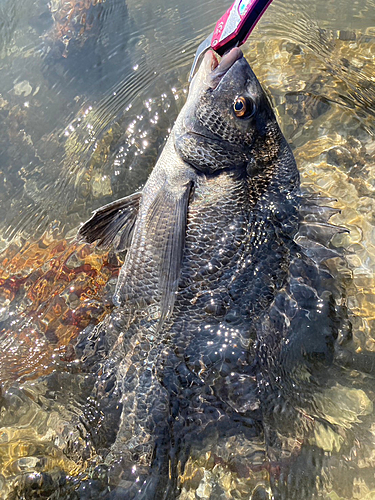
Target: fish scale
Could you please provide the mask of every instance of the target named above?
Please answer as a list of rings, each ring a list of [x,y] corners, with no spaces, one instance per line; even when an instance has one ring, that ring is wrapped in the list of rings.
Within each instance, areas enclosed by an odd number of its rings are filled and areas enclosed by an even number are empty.
[[[62,499],[115,498],[146,500],[176,500],[182,487],[184,467],[190,456],[201,456],[214,450],[219,464],[224,462],[228,445],[246,450],[233,472],[250,476],[257,469],[268,475],[275,500],[305,500],[313,498],[327,474],[324,450],[312,444],[316,425],[332,428],[315,400],[329,384],[329,370],[334,370],[338,336],[343,336],[348,324],[345,307],[341,305],[342,294],[324,264],[325,259],[339,256],[328,247],[331,238],[343,230],[328,223],[331,211],[316,200],[301,197],[296,163],[263,90],[239,49],[232,49],[219,64],[212,52],[207,53],[191,84],[187,101],[142,192],[101,208],[80,229],[79,236],[89,242],[98,241],[99,245],[118,244],[127,251],[115,293],[115,309],[101,324],[82,333],[75,351],[95,382],[82,417],[89,449],[95,449],[98,455],[85,476],[67,479],[63,473],[47,476]],[[26,497],[44,492],[39,476],[25,474],[14,489]],[[234,103],[241,95],[254,112],[237,117]],[[264,486],[253,484],[254,498],[270,498]],[[354,367],[357,360],[354,352],[340,358]],[[208,123],[209,105],[221,118]]]
[[[202,108],[191,117],[182,112],[169,141],[175,141],[175,148],[190,164],[171,161],[171,147],[166,145],[167,154],[161,154],[154,176],[173,169],[180,174],[173,174],[176,183],[188,180],[193,183],[186,215],[183,253],[178,288],[171,314],[158,327],[156,318],[153,326],[147,318],[134,320],[130,327],[139,346],[149,339],[149,346],[142,351],[142,357],[121,361],[134,372],[130,379],[122,368],[118,383],[122,388],[124,410],[116,441],[112,446],[111,454],[121,454],[138,447],[141,464],[159,442],[169,442],[169,446],[162,445],[159,460],[149,462],[150,473],[158,467],[158,480],[144,479],[144,498],[170,498],[161,494],[163,487],[175,492],[177,477],[163,477],[162,471],[178,466],[177,462],[170,459],[167,450],[172,442],[178,451],[176,459],[182,464],[186,461],[190,448],[214,433],[227,433],[236,420],[238,433],[250,439],[262,433],[261,415],[259,411],[258,388],[254,371],[257,355],[255,348],[257,338],[254,323],[269,306],[276,290],[285,283],[293,236],[297,232],[298,174],[292,153],[277,128],[276,121],[253,75],[251,82],[255,94],[268,109],[259,108],[266,121],[260,124],[260,134],[269,129],[267,137],[257,137],[257,124],[247,122],[248,132],[230,116],[231,127],[236,135],[248,138],[242,143],[236,140],[237,150],[226,152],[222,162],[212,150],[213,145],[223,149],[228,138],[227,127],[215,127],[215,121],[207,130],[208,137],[181,130],[186,123],[194,128],[196,119],[199,132],[205,129],[207,120],[202,118]],[[268,147],[253,166],[251,146],[258,148],[260,140]],[[236,396],[228,397],[228,387],[224,379],[242,376],[237,381]],[[246,75],[245,81],[249,82],[247,62],[240,60],[237,64]],[[160,290],[156,285],[154,298],[156,309],[160,296]],[[134,236],[131,244],[142,253],[142,248],[137,246],[138,236]],[[212,160],[215,165],[214,176],[206,168]],[[153,189],[163,183],[152,179],[150,185]],[[149,481],[159,483],[147,493]],[[286,218],[290,221],[286,233],[282,224]],[[196,138],[199,142],[198,155],[191,155],[192,150],[197,151]],[[157,405],[166,397],[170,404]],[[216,134],[213,144],[209,139],[214,130]],[[202,95],[202,106],[206,106],[207,98]],[[155,284],[157,270],[150,277]],[[221,106],[230,101],[226,94]],[[220,99],[214,105],[220,111]],[[232,101],[238,92],[232,90]],[[139,215],[142,224],[142,202]],[[226,121],[225,112],[220,121]],[[251,403],[245,404],[246,395]],[[275,147],[275,137],[280,139]]]

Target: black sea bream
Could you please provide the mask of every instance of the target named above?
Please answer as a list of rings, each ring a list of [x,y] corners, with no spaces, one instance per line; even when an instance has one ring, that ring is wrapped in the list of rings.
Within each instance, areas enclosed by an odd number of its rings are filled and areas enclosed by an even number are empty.
[[[329,454],[314,441],[316,426],[328,429],[332,426],[315,400],[329,379],[327,371],[333,366],[338,344],[351,334],[334,280],[323,263],[338,254],[327,247],[332,236],[340,230],[327,221],[335,211],[313,197],[301,197],[298,170],[291,150],[282,134],[265,93],[240,50],[236,47],[218,62],[213,52],[208,52],[190,87],[189,95],[166,144],[143,190],[98,210],[79,230],[80,239],[127,251],[114,296],[115,309],[99,326],[82,334],[77,350],[88,370],[97,375],[91,398],[96,403],[86,408],[83,417],[88,439],[100,458],[84,478],[61,480],[56,498],[176,499],[186,487],[183,471],[187,461],[208,453],[237,477],[250,478],[262,471],[270,487],[255,484],[251,498],[310,499],[318,492],[323,479],[320,472]],[[241,498],[217,485],[209,493],[211,499]],[[37,488],[29,477],[28,482],[28,492]],[[344,352],[345,363],[351,363],[351,355]]]

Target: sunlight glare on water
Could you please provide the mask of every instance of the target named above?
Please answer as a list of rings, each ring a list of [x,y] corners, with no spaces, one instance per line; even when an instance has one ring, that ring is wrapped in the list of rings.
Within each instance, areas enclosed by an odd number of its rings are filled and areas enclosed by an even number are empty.
[[[187,78],[196,49],[228,6],[228,1],[137,0],[0,0],[0,149],[0,252],[0,371],[2,391],[18,383],[33,397],[27,399],[19,388],[12,396],[13,405],[24,410],[2,421],[0,448],[0,487],[2,498],[7,498],[6,478],[28,469],[52,470],[57,465],[73,475],[84,468],[93,450],[86,451],[81,434],[71,438],[80,452],[75,462],[66,459],[59,446],[66,437],[63,421],[78,415],[94,381],[80,373],[74,373],[74,342],[88,323],[100,321],[111,308],[111,297],[121,261],[111,252],[99,252],[86,245],[72,243],[78,227],[98,207],[139,190],[147,178],[185,100],[188,87]],[[291,145],[301,174],[303,189],[337,200],[335,206],[341,210],[331,221],[351,231],[335,235],[334,246],[345,249],[347,264],[331,263],[331,272],[344,287],[357,352],[375,349],[375,168],[374,161],[375,69],[375,4],[373,0],[340,0],[297,1],[275,0],[243,49],[256,75],[270,95],[284,135]],[[315,442],[327,452],[343,448],[340,427],[358,432],[358,448],[347,452],[360,455],[359,466],[348,475],[347,467],[340,473],[338,464],[333,486],[324,498],[366,500],[375,495],[375,482],[373,478],[375,418],[373,412],[374,391],[372,378],[359,375],[349,390],[336,379],[318,403],[337,431],[316,426]],[[267,470],[254,470],[250,476],[230,467],[233,456],[247,453],[245,449],[233,449],[228,441],[219,451],[191,457],[185,469],[181,499],[209,498],[216,484],[232,494],[226,498],[248,498],[258,482],[268,487]],[[37,386],[37,378],[48,373],[56,373],[48,388]],[[53,405],[46,403],[46,390],[56,393]],[[82,393],[82,401],[73,396]]]

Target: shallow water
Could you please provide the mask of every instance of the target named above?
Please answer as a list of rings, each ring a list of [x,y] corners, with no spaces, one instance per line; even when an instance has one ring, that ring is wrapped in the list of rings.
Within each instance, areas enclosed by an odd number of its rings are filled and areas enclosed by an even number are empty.
[[[137,190],[144,183],[184,101],[188,75],[196,48],[228,5],[225,1],[101,0],[0,0],[0,141],[2,154],[0,160],[0,304],[1,346],[0,374],[3,392],[15,382],[23,384],[34,403],[26,403],[21,394],[15,394],[13,404],[24,409],[2,422],[0,445],[0,482],[19,472],[37,467],[48,470],[58,465],[73,474],[85,466],[87,457],[71,462],[61,453],[58,440],[64,440],[62,420],[78,415],[83,403],[72,395],[90,382],[81,373],[68,379],[64,369],[75,361],[72,346],[79,332],[92,321],[99,321],[111,309],[111,295],[120,264],[117,256],[71,242],[81,221],[86,220],[93,209]],[[330,269],[344,287],[357,351],[375,350],[375,308],[374,129],[375,100],[373,59],[375,54],[375,3],[371,0],[350,1],[328,0],[315,2],[275,0],[243,49],[257,76],[271,96],[282,129],[293,149],[305,189],[338,199],[335,205],[342,210],[331,221],[351,230],[335,236],[334,244],[347,250],[347,263],[333,262]],[[337,467],[334,483],[324,498],[367,499],[375,494],[373,475],[375,418],[373,414],[373,378],[354,373],[351,388],[336,379],[321,405],[334,423],[352,432],[358,445],[345,452],[343,473]],[[257,481],[268,484],[265,470],[249,479],[232,472],[225,459],[242,450],[231,450],[229,442],[216,463],[212,455],[191,458],[186,468],[182,498],[208,498],[217,483],[233,498],[248,498]],[[317,426],[315,441],[328,452],[341,450],[342,437]],[[33,384],[38,376],[56,371],[54,406],[44,400],[45,389]],[[4,482],[3,499],[9,495]]]

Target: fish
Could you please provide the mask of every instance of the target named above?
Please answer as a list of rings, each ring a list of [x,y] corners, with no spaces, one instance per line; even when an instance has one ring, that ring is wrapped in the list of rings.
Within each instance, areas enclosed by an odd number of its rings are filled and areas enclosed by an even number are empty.
[[[269,99],[239,48],[234,48],[219,60],[213,51],[208,51],[191,83],[188,96],[154,168],[141,191],[100,208],[79,228],[78,239],[102,247],[112,246],[125,255],[113,298],[114,309],[100,324],[82,332],[75,350],[87,371],[96,375],[91,397],[92,405],[87,404],[80,419],[92,448],[99,457],[85,477],[59,479],[52,490],[62,498],[92,498],[165,500],[177,498],[185,487],[184,469],[190,457],[207,453],[219,457],[227,452],[227,466],[237,476],[247,478],[260,469],[270,478],[270,491],[263,483],[256,486],[248,498],[310,499],[317,491],[327,453],[312,440],[317,423],[327,429],[332,426],[315,402],[327,382],[327,370],[333,366],[337,351],[350,341],[350,325],[340,289],[325,264],[330,259],[342,257],[329,244],[334,235],[345,230],[328,222],[336,210],[330,206],[332,200],[301,194],[299,172],[291,149],[281,131]],[[21,491],[40,491],[41,485],[28,476]],[[225,493],[218,484],[209,498],[224,498]],[[350,351],[344,351],[347,365],[353,361]],[[247,453],[235,458],[238,445]]]

